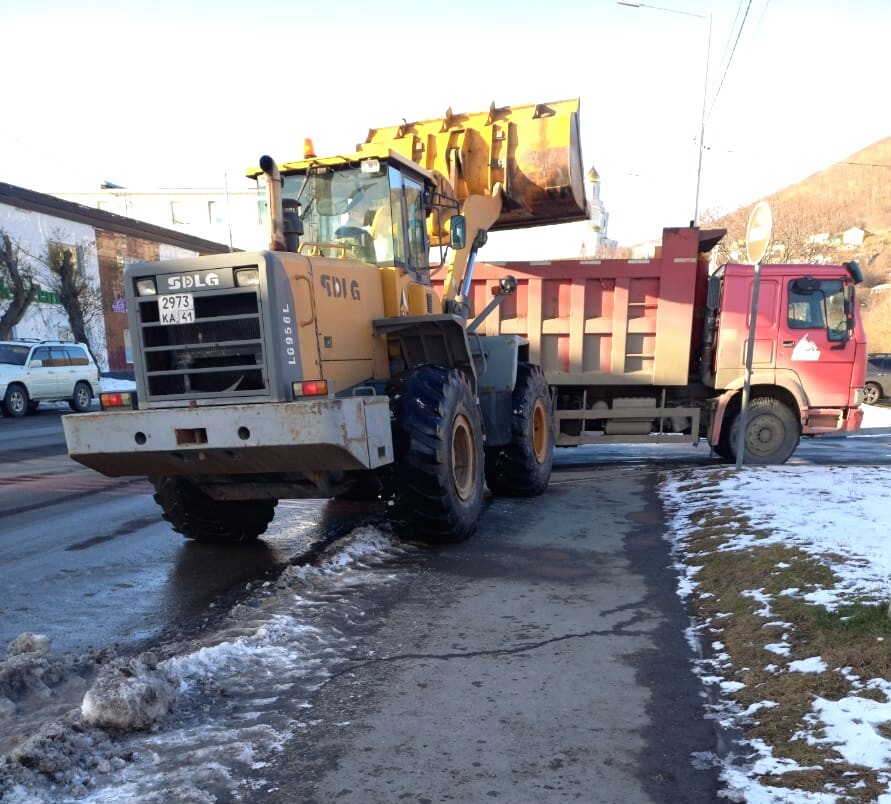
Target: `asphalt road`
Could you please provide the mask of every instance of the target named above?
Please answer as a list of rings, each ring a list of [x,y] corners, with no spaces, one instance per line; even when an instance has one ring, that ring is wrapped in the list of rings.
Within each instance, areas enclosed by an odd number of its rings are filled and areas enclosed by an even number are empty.
[[[62,410],[41,409],[37,415],[20,419],[0,418],[0,590],[0,649],[25,630],[50,636],[55,653],[78,652],[112,645],[123,651],[136,651],[148,643],[203,627],[240,595],[248,584],[270,578],[308,551],[313,544],[330,540],[369,515],[354,504],[319,501],[282,501],[266,539],[239,551],[235,561],[231,549],[202,546],[181,538],[162,518],[149,482],[136,478],[107,478],[72,461],[67,455],[61,425]]]
[[[719,751],[716,735],[703,715],[700,685],[690,671],[686,615],[677,599],[656,485],[663,469],[721,463],[704,447],[601,446],[558,451],[551,488],[535,500],[490,499],[474,539],[445,549],[414,551],[409,566],[382,566],[395,580],[380,586],[346,591],[349,613],[335,629],[346,650],[333,661],[330,677],[282,700],[276,717],[309,722],[256,771],[255,787],[239,787],[242,800],[261,802],[477,801],[692,802],[715,801],[717,774],[705,761],[695,768],[689,758]],[[58,654],[114,645],[123,653],[213,630],[219,615],[288,565],[308,560],[315,545],[329,543],[361,522],[381,518],[365,504],[321,501],[284,501],[264,541],[245,549],[208,548],[182,540],[161,518],[145,480],[104,478],[68,460],[61,434],[60,412],[42,409],[38,416],[0,423],[0,643],[29,630],[49,635]],[[792,460],[796,463],[887,465],[891,460],[891,436],[886,434],[804,442]],[[227,679],[226,705],[232,706],[243,683],[260,701],[272,701],[283,679],[259,677]],[[203,723],[216,704],[208,698],[196,712],[179,715]],[[175,764],[190,772],[181,744],[171,754]],[[210,747],[203,745],[192,760],[202,764]]]
[[[314,544],[330,541],[359,523],[380,518],[379,512],[357,503],[318,501],[282,501],[264,541],[240,551],[235,562],[229,549],[200,546],[181,538],[162,520],[147,481],[133,478],[106,478],[68,459],[61,427],[61,415],[69,415],[65,405],[40,409],[39,414],[21,419],[0,418],[0,588],[8,591],[0,600],[0,647],[27,630],[49,634],[56,652],[75,652],[112,643],[126,649],[183,629],[200,627],[220,604],[230,601],[248,584],[275,575],[283,566],[300,560]],[[606,445],[556,451],[555,482],[565,472],[596,485],[599,474],[611,467],[645,466],[650,467],[690,466],[717,462],[703,443],[699,447]],[[888,464],[891,460],[891,435],[884,432],[860,438],[805,440],[790,462],[829,464]],[[545,504],[557,501],[548,495]]]

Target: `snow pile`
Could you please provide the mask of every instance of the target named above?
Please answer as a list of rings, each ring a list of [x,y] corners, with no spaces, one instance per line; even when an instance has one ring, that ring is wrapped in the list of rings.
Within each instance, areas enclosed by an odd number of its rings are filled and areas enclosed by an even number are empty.
[[[129,660],[117,660],[104,666],[92,688],[84,696],[81,711],[84,721],[90,725],[127,731],[157,728],[174,708],[178,689],[174,677],[164,669],[159,667],[157,659],[153,653],[144,653]]]
[[[862,424],[862,429],[883,428],[887,428],[891,427],[891,406],[861,405],[864,416]]]
[[[75,800],[97,804],[132,801],[165,803],[171,801],[209,802],[241,800],[247,779],[255,776],[296,731],[311,728],[309,697],[355,655],[356,643],[345,634],[363,621],[378,622],[382,615],[368,601],[368,589],[400,580],[392,559],[411,554],[413,548],[394,541],[386,530],[363,526],[327,548],[314,567],[289,567],[277,581],[265,584],[232,610],[218,631],[197,643],[167,647],[171,657],[161,661],[148,652],[130,660],[116,659],[106,664],[76,710],[38,731],[0,763],[0,801],[21,804]],[[41,645],[36,638],[21,644]]]

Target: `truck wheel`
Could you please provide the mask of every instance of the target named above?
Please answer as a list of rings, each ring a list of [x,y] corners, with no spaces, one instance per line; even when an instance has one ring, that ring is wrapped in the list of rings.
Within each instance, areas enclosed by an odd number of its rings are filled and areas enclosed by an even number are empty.
[[[517,379],[512,398],[513,419],[511,441],[507,444],[485,449],[485,476],[488,485],[493,494],[504,496],[529,497],[541,494],[547,487],[551,473],[554,441],[552,419],[552,408],[549,387],[540,366],[520,362],[517,371]]]
[[[865,404],[873,405],[877,403],[882,396],[881,389],[875,382],[866,382],[864,390],[864,398],[863,400]]]
[[[28,413],[30,401],[28,393],[24,386],[16,383],[9,385],[6,391],[4,399],[4,407],[7,415],[18,418],[24,416]]]
[[[221,501],[213,500],[186,479],[166,476],[150,478],[156,490],[154,498],[163,511],[164,518],[184,537],[203,543],[234,544],[251,542],[266,530],[273,517],[277,500],[251,500]]]
[[[762,397],[752,400],[749,406],[746,424],[744,463],[758,465],[784,464],[797,448],[800,438],[800,427],[798,419],[786,404],[772,397]],[[729,448],[734,461],[736,457],[736,447],[740,420],[738,414],[729,429]]]
[[[461,370],[425,365],[414,370],[392,394],[394,451],[395,461],[391,493],[391,516],[396,532],[402,537],[437,544],[460,542],[474,533],[481,512],[484,488],[482,428],[481,415],[468,380]]]
[[[69,401],[69,405],[72,410],[76,412],[84,412],[89,410],[92,399],[92,391],[86,382],[81,381],[76,384],[72,397]]]

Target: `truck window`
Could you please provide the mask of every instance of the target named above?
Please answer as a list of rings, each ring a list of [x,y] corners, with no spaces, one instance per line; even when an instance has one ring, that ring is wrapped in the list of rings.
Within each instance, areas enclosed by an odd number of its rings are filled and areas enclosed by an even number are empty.
[[[844,286],[842,280],[808,280],[804,282],[794,279],[789,285],[788,326],[793,329],[824,329],[830,341],[843,341],[846,333],[846,320]]]

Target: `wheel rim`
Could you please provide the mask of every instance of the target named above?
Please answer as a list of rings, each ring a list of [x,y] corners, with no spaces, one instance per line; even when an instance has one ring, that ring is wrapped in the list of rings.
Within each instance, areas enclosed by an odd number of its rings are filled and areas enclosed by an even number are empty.
[[[13,390],[10,394],[9,399],[7,403],[13,412],[20,413],[24,411],[26,406],[23,394],[17,390]]]
[[[879,396],[878,388],[873,385],[869,384],[865,387],[864,396],[864,402],[867,404],[874,404],[878,400]]]
[[[454,421],[452,432],[451,464],[453,484],[458,497],[462,500],[466,500],[472,495],[475,486],[476,466],[476,454],[472,429],[469,420],[463,414],[459,414]]]
[[[771,455],[779,450],[785,438],[785,428],[780,419],[772,415],[760,415],[747,423],[745,441],[747,450],[753,455],[761,457]]]
[[[533,410],[532,419],[532,442],[535,459],[539,464],[544,462],[547,456],[547,451],[549,440],[548,422],[546,409],[541,399],[537,399]]]
[[[81,407],[86,407],[90,401],[90,397],[86,389],[82,386],[78,386],[76,390],[76,403]]]

